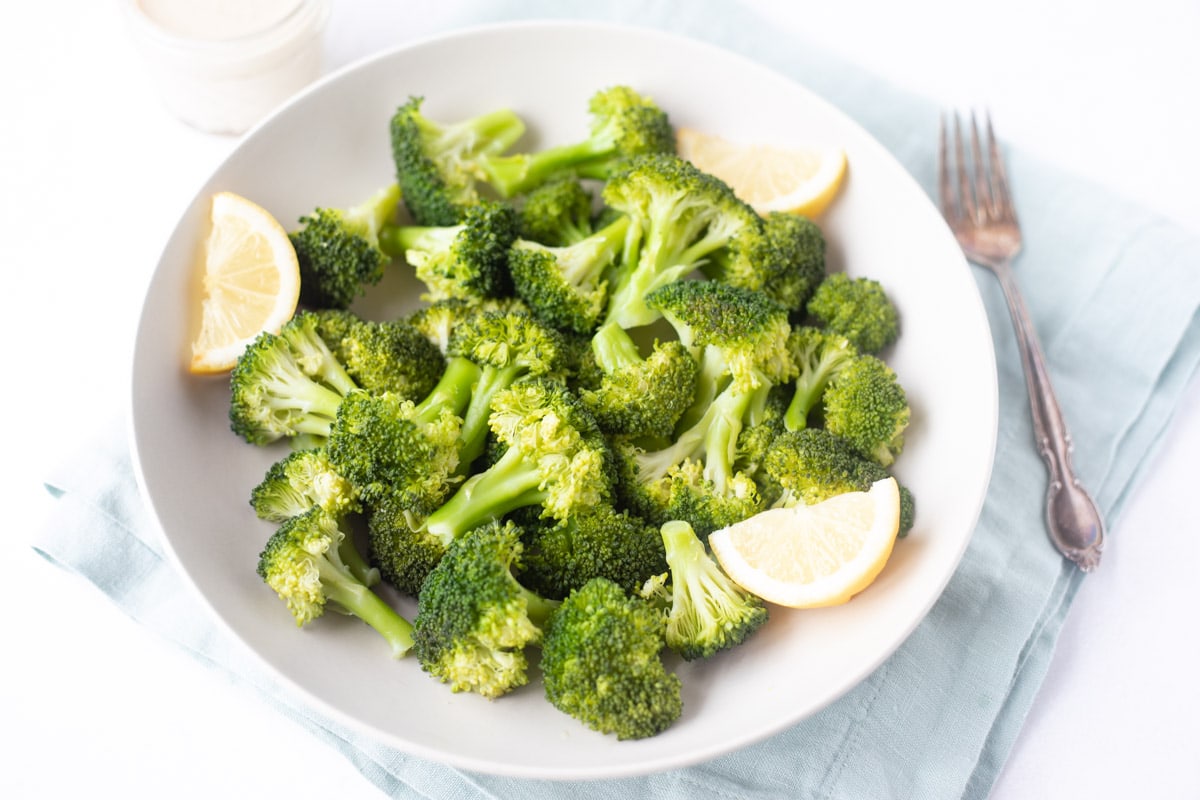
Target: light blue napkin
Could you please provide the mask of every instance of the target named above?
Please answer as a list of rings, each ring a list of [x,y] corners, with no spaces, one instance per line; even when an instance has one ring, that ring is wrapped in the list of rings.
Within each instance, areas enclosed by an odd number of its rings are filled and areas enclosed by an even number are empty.
[[[998,367],[1001,411],[996,463],[987,501],[963,562],[939,602],[906,643],[860,686],[822,712],[773,738],[692,768],[624,780],[570,784],[518,780],[461,772],[383,746],[316,713],[270,678],[246,649],[212,624],[165,560],[137,495],[123,430],[85,452],[47,483],[59,502],[54,519],[35,545],[41,554],[96,585],[133,618],[263,697],[341,752],[388,795],[405,798],[675,798],[982,798],[987,795],[1037,693],[1071,602],[1083,578],[1043,541],[1044,468],[1035,452],[1020,363],[1000,291],[990,276],[980,271],[976,277],[992,322]],[[1087,183],[1011,151],[1011,173],[1028,238],[1019,273],[1076,443],[1075,466],[1108,517],[1112,547],[1121,546],[1120,509],[1200,360],[1200,239]],[[604,5],[578,2],[483,2],[459,4],[454,25],[523,18],[597,18],[671,30],[742,52],[807,85],[860,122],[931,190],[936,108],[824,53],[814,44],[785,37],[736,3],[638,0]]]

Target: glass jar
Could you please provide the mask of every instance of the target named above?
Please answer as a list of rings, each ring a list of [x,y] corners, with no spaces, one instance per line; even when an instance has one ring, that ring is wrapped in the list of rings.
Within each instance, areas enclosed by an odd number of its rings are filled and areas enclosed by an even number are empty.
[[[177,118],[202,131],[230,134],[242,133],[320,75],[322,67],[323,33],[331,12],[331,0],[126,0],[131,31],[151,71],[165,105]]]

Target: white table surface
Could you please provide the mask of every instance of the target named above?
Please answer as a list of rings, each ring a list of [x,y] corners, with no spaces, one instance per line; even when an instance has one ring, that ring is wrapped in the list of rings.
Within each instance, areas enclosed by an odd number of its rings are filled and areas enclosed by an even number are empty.
[[[0,35],[0,170],[3,204],[0,255],[8,291],[4,342],[20,353],[4,380],[4,407],[16,444],[3,471],[7,512],[2,545],[8,585],[0,692],[0,798],[171,797],[377,798],[381,794],[341,756],[257,700],[132,623],[92,588],[44,562],[27,547],[50,507],[39,481],[87,425],[112,419],[125,395],[133,329],[146,282],[176,218],[198,185],[237,141],[190,131],[164,111],[123,28],[115,1],[46,0],[7,5]],[[1200,68],[1200,7],[1192,0],[1145,0],[1133,5],[1070,0],[1005,0],[996,16],[974,0],[799,2],[753,0],[763,13],[899,84],[945,103],[988,102],[1004,139],[1114,188],[1200,232],[1200,196],[1188,183],[1200,181],[1200,122],[1195,101]],[[1182,500],[1194,496],[1194,451],[1200,443],[1200,381],[1194,381],[1148,476],[1128,504],[1100,570],[1085,582],[1067,622],[1053,666],[993,796],[1002,800],[1046,797],[1199,798],[1200,655],[1193,573],[1200,560],[1200,530]],[[437,19],[422,4],[338,0],[326,43],[329,63],[337,66],[432,28]]]

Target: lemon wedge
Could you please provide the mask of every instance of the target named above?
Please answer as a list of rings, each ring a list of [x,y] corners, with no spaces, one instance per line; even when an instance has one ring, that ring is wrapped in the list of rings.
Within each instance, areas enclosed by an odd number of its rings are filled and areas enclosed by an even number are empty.
[[[264,331],[276,333],[294,314],[299,299],[300,275],[296,254],[285,230],[268,211],[241,196],[228,191],[213,195],[210,215],[211,226],[202,248],[202,292],[200,328],[193,342],[190,371],[194,373],[218,373],[231,369],[248,344]]]
[[[712,533],[708,540],[714,556],[728,575],[743,588],[774,604],[797,608],[813,608],[844,603],[875,580],[889,559],[899,530],[900,500],[898,485],[894,478],[887,478],[872,485],[868,491],[843,493],[812,505],[769,510]]]
[[[847,169],[847,158],[844,150],[837,147],[804,147],[786,148],[763,144],[748,144],[727,140],[718,136],[687,128],[679,128],[676,133],[677,153],[700,169],[725,181],[737,196],[761,214],[776,211],[789,212],[811,217],[818,215],[830,204],[843,184]]]

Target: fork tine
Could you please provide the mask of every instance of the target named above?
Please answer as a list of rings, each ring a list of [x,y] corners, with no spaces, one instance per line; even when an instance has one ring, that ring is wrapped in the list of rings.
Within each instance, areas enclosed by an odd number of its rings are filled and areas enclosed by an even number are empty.
[[[959,202],[964,215],[972,219],[977,219],[977,209],[969,179],[960,118],[956,111],[953,115],[954,129],[954,148],[957,165],[958,189]]]
[[[992,180],[991,190],[993,201],[994,211],[999,220],[1013,223],[1017,222],[1016,215],[1003,158],[995,136],[990,113],[985,113],[986,140]]]
[[[975,112],[970,113],[970,146],[973,168],[974,194],[977,206],[975,220],[981,223],[994,216],[995,210],[995,202],[992,192],[988,172],[988,166],[983,157],[980,134]]]

